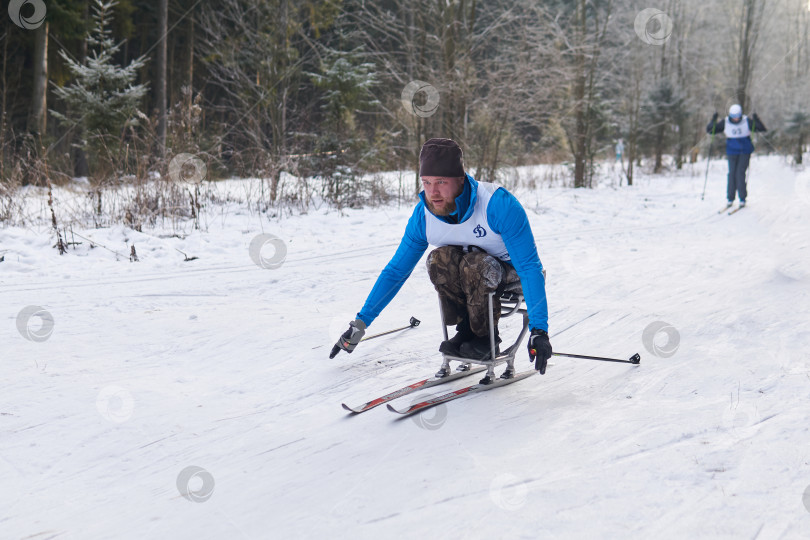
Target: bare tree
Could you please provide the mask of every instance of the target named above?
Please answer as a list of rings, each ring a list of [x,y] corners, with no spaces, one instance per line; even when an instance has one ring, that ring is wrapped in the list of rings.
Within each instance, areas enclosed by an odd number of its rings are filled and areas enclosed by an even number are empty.
[[[391,0],[382,2],[369,2],[357,1],[349,3],[342,19],[343,27],[367,50],[367,57],[375,62],[382,81],[379,91],[388,97],[379,99],[385,108],[385,113],[395,124],[388,130],[392,133],[404,130],[404,138],[398,146],[404,159],[415,166],[419,147],[425,139],[438,136],[455,138],[464,144],[469,115],[469,102],[471,98],[472,56],[476,41],[475,26],[480,17],[477,1],[439,2],[428,0],[403,1]],[[430,110],[404,111],[400,97],[413,85],[419,91],[409,97],[418,105],[427,105]],[[415,175],[415,191],[419,190],[419,177]]]
[[[730,59],[732,73],[736,73],[736,99],[744,110],[750,110],[750,86],[757,63],[759,48],[759,39],[762,28],[763,16],[765,5],[765,0],[733,0],[728,3],[729,9],[735,15],[729,18],[732,22],[733,40],[733,47],[731,51],[733,55]]]
[[[792,150],[794,163],[802,165],[805,143],[810,137],[810,106],[807,102],[807,89],[810,84],[810,7],[805,0],[791,0],[785,10],[786,19],[791,22],[782,31],[784,42],[784,80],[782,101],[786,107],[784,132],[788,139],[787,143]]]
[[[467,117],[471,114],[469,130],[465,125],[465,139],[473,153],[477,176],[484,180],[495,181],[499,167],[518,151],[536,150],[532,143],[538,144],[558,106],[557,102],[564,93],[566,70],[557,46],[562,40],[559,30],[543,7],[535,3],[519,2],[506,12],[509,16],[493,17],[498,23],[497,27],[490,26],[490,34],[498,44],[474,60],[476,85],[472,87],[476,96],[468,105]]]
[[[46,123],[47,99],[48,63],[47,59],[48,53],[48,30],[49,24],[46,22],[36,29],[34,37],[35,42],[34,61],[34,74],[32,100],[28,120],[28,132],[37,136],[41,136],[45,134]]]
[[[480,2],[472,1],[442,2],[419,0],[412,2],[395,0],[386,2],[351,2],[342,20],[367,50],[366,59],[376,62],[382,83],[377,90],[385,115],[392,120],[388,132],[397,139],[404,162],[416,168],[418,151],[423,141],[432,137],[453,137],[465,148],[468,169],[483,180],[494,180],[499,166],[506,157],[539,140],[553,111],[552,100],[559,98],[562,75],[559,47],[560,29],[554,25],[542,5],[528,0]],[[412,85],[421,90],[409,98],[419,106],[429,108],[408,112],[402,105],[401,98]],[[414,190],[420,190],[419,177],[415,174]],[[436,108],[430,109],[430,92]]]
[[[157,112],[157,152],[160,157],[165,156],[166,146],[167,114],[167,49],[168,27],[168,0],[159,0],[157,9],[158,21],[158,41],[156,51],[155,99]]]
[[[624,172],[628,185],[633,186],[635,162],[639,154],[639,140],[641,129],[641,108],[646,74],[648,72],[646,63],[648,56],[643,43],[639,40],[633,40],[629,47],[631,54],[627,57],[625,75],[622,80],[624,91],[623,97],[618,108],[619,114],[623,116],[627,141],[626,151],[627,159],[627,167]]]
[[[270,176],[270,200],[276,200],[281,172],[290,151],[290,128],[296,95],[299,91],[305,54],[311,52],[303,35],[308,31],[317,32],[319,21],[306,19],[310,9],[324,17],[322,10],[329,2],[320,0],[308,6],[284,0],[222,0],[212,5],[206,5],[201,12],[199,26],[202,33],[200,48],[208,68],[209,84],[216,88],[217,102],[209,105],[217,114],[224,133],[219,139],[220,153],[224,152],[241,162],[241,170]]]
[[[567,53],[570,58],[573,72],[573,81],[571,85],[571,98],[573,110],[573,122],[568,122],[568,136],[570,148],[574,159],[574,187],[588,187],[590,183],[590,176],[587,166],[596,125],[595,107],[598,97],[596,92],[600,57],[612,9],[611,0],[601,1],[575,0],[574,10],[568,23],[568,33],[570,37]]]

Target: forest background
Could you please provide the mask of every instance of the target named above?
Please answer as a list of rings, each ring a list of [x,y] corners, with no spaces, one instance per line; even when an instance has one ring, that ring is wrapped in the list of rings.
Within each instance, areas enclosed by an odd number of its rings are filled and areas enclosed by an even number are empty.
[[[706,154],[722,157],[721,137],[708,135],[705,126],[714,111],[724,115],[732,103],[741,103],[746,114],[758,113],[770,132],[754,136],[759,153],[778,153],[800,165],[810,129],[810,37],[810,0],[662,0],[655,8],[634,0],[449,0],[299,0],[117,0],[11,0],[0,27],[0,222],[20,221],[20,192],[27,186],[66,185],[81,179],[101,216],[105,192],[125,186],[135,187],[130,202],[108,220],[137,224],[167,213],[193,214],[206,198],[200,182],[235,177],[262,178],[261,205],[307,204],[314,197],[340,207],[373,204],[391,196],[372,179],[381,171],[412,171],[404,189],[410,197],[419,190],[418,151],[428,137],[451,137],[463,145],[467,170],[480,180],[503,181],[509,167],[546,163],[563,165],[562,183],[575,187],[592,187],[599,160],[613,160],[617,141],[623,144],[619,184],[631,185],[640,165],[655,174],[676,170]]]

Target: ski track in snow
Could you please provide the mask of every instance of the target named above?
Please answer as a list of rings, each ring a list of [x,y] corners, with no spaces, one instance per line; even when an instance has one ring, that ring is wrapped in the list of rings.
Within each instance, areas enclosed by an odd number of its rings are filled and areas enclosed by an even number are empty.
[[[778,157],[756,157],[751,164],[749,207],[735,215],[717,214],[725,194],[725,161],[712,162],[705,202],[700,200],[705,163],[677,175],[641,178],[633,188],[515,190],[528,213],[548,279],[551,342],[556,351],[626,358],[639,351],[641,366],[556,357],[545,375],[460,399],[403,420],[382,408],[350,416],[339,404],[359,404],[435,373],[440,363],[438,302],[422,262],[368,333],[404,326],[413,314],[421,326],[361,344],[353,354],[327,359],[330,348],[355,314],[397,246],[412,207],[313,212],[261,224],[258,217],[236,213],[177,239],[117,227],[79,232],[126,256],[134,242],[142,262],[131,263],[86,242],[59,258],[47,229],[0,228],[0,319],[3,323],[0,371],[0,538],[371,538],[396,536],[407,538],[810,538],[810,514],[801,497],[810,484],[810,432],[806,423],[810,377],[810,173],[791,169]],[[278,270],[261,270],[247,256],[251,239],[265,231],[285,240],[289,256]],[[53,314],[54,332],[45,342],[28,341],[16,330],[18,312],[33,304]],[[177,478],[190,465],[206,469],[214,483],[209,500],[194,502],[181,495]],[[644,328],[659,320],[672,325],[680,340],[671,356],[650,354],[643,341]],[[396,407],[468,385],[475,376],[399,398]],[[502,320],[502,333],[513,337],[520,326],[516,317]],[[187,484],[192,493],[210,486],[199,475]],[[530,368],[523,341],[516,366]],[[660,332],[653,343],[662,348],[672,345]],[[184,263],[175,248],[200,259]]]

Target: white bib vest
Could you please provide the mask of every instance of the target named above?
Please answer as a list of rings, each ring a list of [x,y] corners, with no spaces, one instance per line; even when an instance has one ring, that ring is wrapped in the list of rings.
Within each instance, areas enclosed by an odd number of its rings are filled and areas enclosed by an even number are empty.
[[[450,245],[462,246],[467,250],[472,246],[478,247],[493,256],[508,262],[510,258],[501,235],[492,231],[487,220],[487,208],[492,195],[500,186],[492,183],[478,182],[477,195],[473,212],[469,219],[459,224],[446,223],[435,216],[425,206],[426,237],[429,244],[439,247]]]
[[[740,122],[736,124],[732,123],[729,117],[727,117],[725,122],[724,135],[728,138],[742,138],[750,136],[751,132],[748,124],[748,120],[747,116],[743,115]]]

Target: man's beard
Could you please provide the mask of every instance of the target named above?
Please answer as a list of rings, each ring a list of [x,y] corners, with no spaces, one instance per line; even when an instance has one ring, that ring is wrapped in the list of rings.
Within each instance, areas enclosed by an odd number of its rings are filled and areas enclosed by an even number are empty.
[[[434,215],[441,216],[448,216],[456,211],[456,205],[455,200],[451,201],[449,205],[443,210],[438,210],[433,204],[430,200],[426,199],[426,203],[428,208]]]

